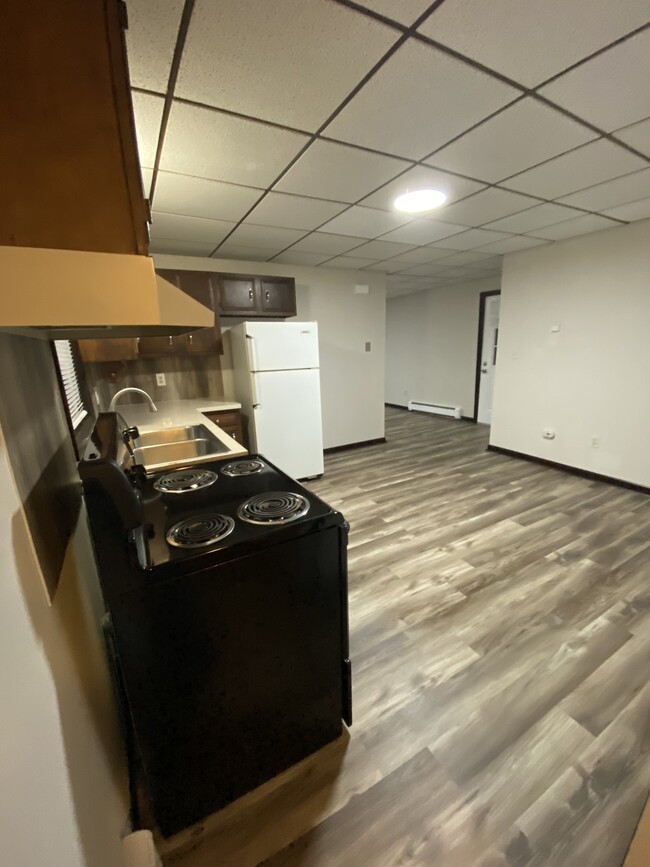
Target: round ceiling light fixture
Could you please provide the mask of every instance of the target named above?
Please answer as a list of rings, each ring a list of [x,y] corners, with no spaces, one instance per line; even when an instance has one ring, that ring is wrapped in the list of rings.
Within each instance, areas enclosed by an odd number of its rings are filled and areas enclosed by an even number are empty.
[[[438,190],[430,189],[421,189],[407,192],[397,197],[394,202],[394,206],[397,210],[409,213],[418,213],[432,210],[443,205],[447,198],[446,194]]]

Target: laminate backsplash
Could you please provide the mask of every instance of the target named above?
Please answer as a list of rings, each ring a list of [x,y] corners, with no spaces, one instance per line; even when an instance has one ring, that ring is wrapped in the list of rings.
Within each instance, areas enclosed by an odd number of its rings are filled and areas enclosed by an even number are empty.
[[[162,356],[131,361],[107,363],[84,363],[86,380],[97,411],[106,411],[114,394],[122,388],[137,387],[146,391],[154,401],[161,401],[209,397],[219,399],[224,398],[224,385],[220,355],[206,356]],[[136,403],[143,399],[136,394],[126,394],[119,402]],[[157,373],[165,374],[166,383],[163,387],[156,384]]]

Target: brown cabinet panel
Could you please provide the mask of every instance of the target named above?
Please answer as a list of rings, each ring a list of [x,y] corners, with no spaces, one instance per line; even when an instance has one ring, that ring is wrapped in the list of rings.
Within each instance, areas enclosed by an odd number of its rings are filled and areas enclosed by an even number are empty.
[[[173,336],[162,336],[142,337],[138,338],[139,357],[148,357],[174,354],[183,351],[184,347],[184,339],[185,335]]]
[[[84,362],[108,362],[126,360],[135,360],[138,356],[138,338],[114,338],[110,339],[89,339],[77,341],[81,357]]]
[[[291,316],[296,315],[295,279],[290,278],[283,278],[265,277],[260,279],[259,287],[261,311],[268,316]]]
[[[215,275],[215,280],[218,299],[218,310],[222,315],[239,316],[248,316],[254,314],[258,307],[258,295],[255,277],[239,275]]]
[[[147,205],[143,195],[130,92],[124,34],[124,4],[116,0],[91,0],[75,4],[73,13],[68,0],[5,0],[2,7],[2,72],[5,83],[0,98],[3,129],[0,139],[3,203],[0,213],[0,244],[134,254],[148,253]]]
[[[215,286],[218,302],[218,310],[221,315],[242,317],[251,319],[262,318],[281,318],[296,315],[295,279],[286,277],[264,277],[245,275],[228,275],[220,274],[215,276]]]
[[[165,279],[177,286],[200,303],[212,310],[216,310],[213,274],[209,272],[201,271],[157,269],[157,273]],[[223,347],[218,315],[215,311],[214,324],[211,328],[199,329],[174,338],[172,347],[166,351],[175,351],[193,354],[222,354]],[[146,350],[148,354],[155,354],[150,350]]]
[[[208,412],[204,413],[211,421],[217,425],[227,434],[247,448],[243,434],[242,419],[241,414],[239,410],[229,410],[224,412],[214,413]]]

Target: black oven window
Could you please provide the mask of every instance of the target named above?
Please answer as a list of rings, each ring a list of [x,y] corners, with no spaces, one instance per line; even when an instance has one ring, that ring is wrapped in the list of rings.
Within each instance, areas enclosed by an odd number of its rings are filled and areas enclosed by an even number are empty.
[[[80,457],[86,440],[92,428],[94,412],[88,391],[84,380],[82,364],[76,344],[66,340],[54,340],[52,346],[62,395],[77,456]]]

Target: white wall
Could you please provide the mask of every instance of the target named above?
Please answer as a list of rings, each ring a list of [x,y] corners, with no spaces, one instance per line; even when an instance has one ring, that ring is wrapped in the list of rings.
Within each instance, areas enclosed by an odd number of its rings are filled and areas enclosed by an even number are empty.
[[[221,272],[290,276],[296,279],[297,313],[300,320],[317,320],[319,327],[322,407],[325,448],[384,437],[385,279],[384,274],[329,268],[317,268],[266,263],[157,254],[154,258],[157,267],[206,270]],[[221,363],[226,397],[236,398],[228,368],[230,361],[227,351]],[[368,295],[354,294],[355,283],[370,286]],[[365,352],[365,342],[371,342],[371,352]]]
[[[100,644],[80,569],[95,570],[86,529],[81,526],[61,576],[54,603],[49,607],[2,442],[0,446],[0,557],[3,565],[0,586],[0,688],[2,699],[0,753],[2,776],[0,795],[0,838],[2,842],[2,863],[16,867],[48,867],[55,864],[70,867],[115,867],[121,863],[120,839],[125,827],[128,806],[125,797],[124,762],[115,724],[116,717]]]
[[[495,387],[491,444],[650,487],[650,220],[528,250],[506,256],[503,268],[499,357]],[[541,438],[543,428],[553,428],[557,435],[553,441]],[[591,446],[592,437],[599,437],[598,449]]]
[[[480,292],[499,289],[499,280],[477,280],[470,283],[394,297],[387,300],[386,345],[386,401],[405,406],[410,399],[462,407],[463,416],[473,417]]]

